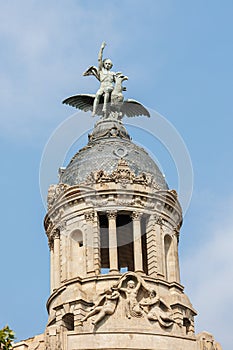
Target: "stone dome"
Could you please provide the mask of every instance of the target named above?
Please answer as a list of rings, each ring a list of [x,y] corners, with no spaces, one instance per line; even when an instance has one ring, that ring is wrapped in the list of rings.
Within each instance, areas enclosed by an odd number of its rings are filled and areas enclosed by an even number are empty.
[[[72,186],[84,183],[88,176],[93,172],[101,170],[109,174],[116,170],[120,159],[124,159],[127,163],[130,169],[137,176],[142,173],[147,173],[152,175],[154,181],[160,189],[167,190],[168,188],[166,181],[160,170],[153,160],[145,150],[132,142],[126,130],[120,121],[106,121],[100,120],[96,124],[92,134],[89,137],[89,141],[87,145],[76,153],[66,168],[62,172],[60,175],[60,182]]]

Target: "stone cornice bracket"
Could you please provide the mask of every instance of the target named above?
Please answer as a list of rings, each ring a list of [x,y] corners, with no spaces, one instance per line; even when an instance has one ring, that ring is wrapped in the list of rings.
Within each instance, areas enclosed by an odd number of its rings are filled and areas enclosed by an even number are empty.
[[[131,217],[133,221],[140,220],[143,214],[143,213],[135,211],[133,213],[132,211]]]
[[[117,215],[117,210],[111,210],[106,212],[108,219],[116,219]]]
[[[60,231],[64,231],[66,228],[66,221],[63,221],[59,223],[57,227],[59,230]]]
[[[86,221],[92,221],[93,222],[95,218],[95,212],[93,211],[88,211],[90,212],[85,212],[84,215]]]

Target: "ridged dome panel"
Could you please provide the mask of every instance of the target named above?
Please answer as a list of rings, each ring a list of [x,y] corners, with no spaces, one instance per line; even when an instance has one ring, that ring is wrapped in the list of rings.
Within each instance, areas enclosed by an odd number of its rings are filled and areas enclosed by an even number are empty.
[[[165,179],[158,167],[152,159],[144,149],[136,145],[132,142],[128,140],[119,138],[106,138],[93,143],[90,143],[76,154],[62,174],[61,173],[60,182],[65,183],[72,186],[84,183],[90,173],[100,170],[104,170],[107,174],[111,174],[117,168],[119,160],[122,158],[127,161],[129,168],[134,172],[136,176],[142,173],[148,173],[152,175],[154,180],[160,188],[165,190],[168,189]]]

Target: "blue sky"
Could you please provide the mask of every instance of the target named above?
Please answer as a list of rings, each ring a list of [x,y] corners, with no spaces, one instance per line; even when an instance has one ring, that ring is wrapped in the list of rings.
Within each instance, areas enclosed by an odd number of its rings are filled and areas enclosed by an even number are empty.
[[[116,71],[122,71],[128,76],[126,97],[133,98],[158,112],[171,122],[183,138],[190,154],[194,173],[194,186],[191,204],[185,216],[180,241],[180,262],[182,282],[185,286],[185,290],[199,314],[196,320],[196,332],[206,330],[214,334],[225,350],[230,350],[232,342],[233,276],[232,250],[233,244],[233,218],[232,214],[233,198],[232,180],[233,176],[232,147],[233,112],[232,96],[233,86],[233,53],[232,30],[233,1],[188,1],[183,0],[107,1],[47,1],[22,0],[17,2],[7,1],[0,3],[0,41],[1,45],[0,70],[0,92],[1,176],[1,209],[2,223],[0,264],[2,268],[0,296],[1,309],[0,328],[7,323],[15,330],[18,340],[43,332],[47,319],[45,304],[49,294],[49,259],[47,241],[43,229],[43,218],[46,212],[40,196],[39,177],[41,156],[46,143],[58,125],[75,112],[60,102],[65,98],[76,93],[94,93],[99,85],[94,78],[82,76],[82,72],[89,66],[97,63],[97,54],[102,40],[108,42],[104,54],[111,57]],[[177,187],[173,165],[158,144],[156,157],[161,165],[171,188]]]

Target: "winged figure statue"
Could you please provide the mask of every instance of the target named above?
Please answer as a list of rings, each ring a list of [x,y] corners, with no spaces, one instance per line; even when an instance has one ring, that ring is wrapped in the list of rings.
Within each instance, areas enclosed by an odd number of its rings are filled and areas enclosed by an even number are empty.
[[[103,51],[106,45],[103,41],[98,57],[98,68],[94,66],[89,67],[83,74],[85,76],[94,75],[100,82],[100,87],[96,93],[97,94],[81,94],[69,97],[63,101],[63,103],[84,111],[91,111],[93,116],[98,115],[105,117],[103,118],[116,117],[121,120],[124,116],[131,117],[143,115],[149,117],[151,117],[147,109],[142,104],[135,100],[131,99],[124,100],[123,91],[126,91],[126,88],[122,86],[123,81],[128,80],[128,77],[119,72],[115,73],[111,71],[113,65],[111,59],[102,59]]]

